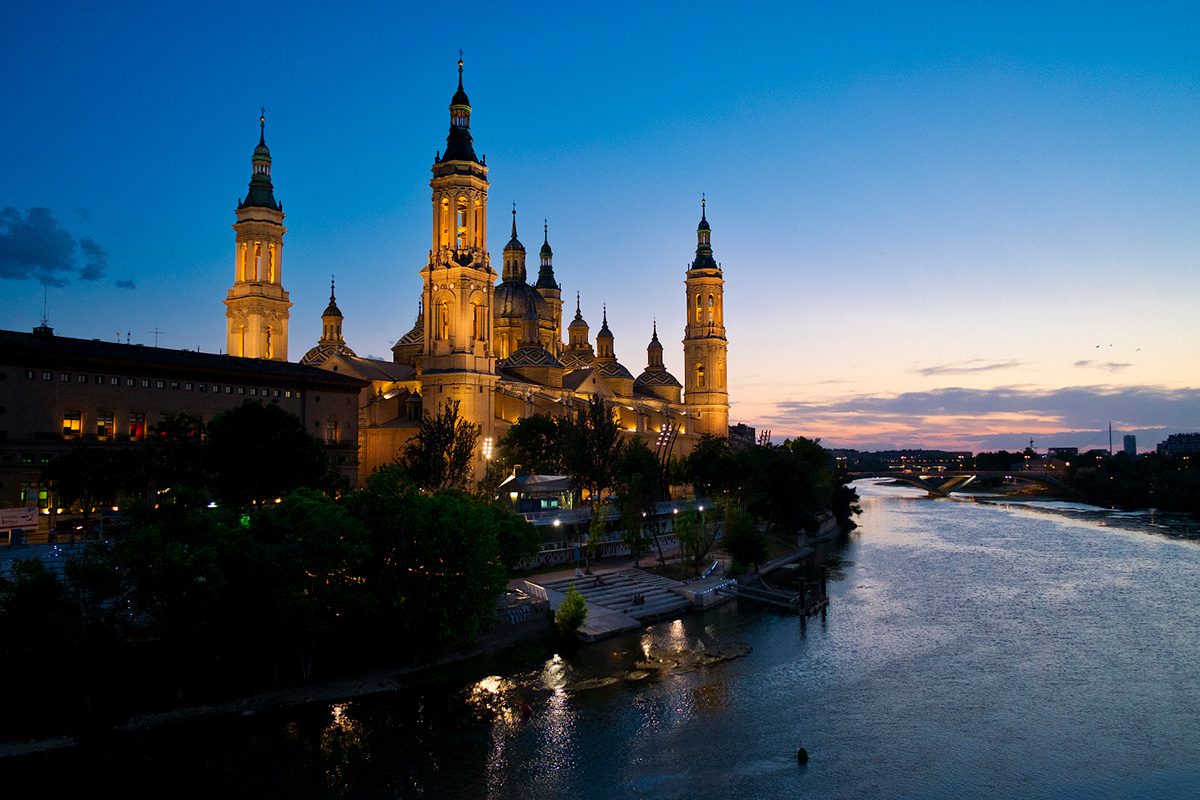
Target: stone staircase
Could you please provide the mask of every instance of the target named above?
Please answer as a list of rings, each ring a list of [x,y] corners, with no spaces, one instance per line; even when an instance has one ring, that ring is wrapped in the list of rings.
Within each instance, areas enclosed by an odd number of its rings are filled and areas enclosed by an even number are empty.
[[[690,602],[677,591],[683,584],[677,581],[634,568],[616,572],[576,577],[559,578],[537,583],[549,590],[564,593],[572,584],[588,603],[589,607],[597,606],[632,617],[640,622],[678,615],[688,608]],[[644,603],[635,605],[633,597],[640,593],[644,598]]]

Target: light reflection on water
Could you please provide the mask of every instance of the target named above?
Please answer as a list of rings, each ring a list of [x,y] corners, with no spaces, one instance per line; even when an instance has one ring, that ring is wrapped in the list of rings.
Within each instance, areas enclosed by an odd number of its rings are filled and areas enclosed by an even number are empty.
[[[227,725],[218,738],[238,780],[270,773],[275,796],[493,798],[723,797],[1106,798],[1200,796],[1200,602],[1200,545],[1178,521],[1180,532],[1164,537],[1147,515],[1104,517],[1101,511],[935,500],[890,487],[865,486],[861,528],[833,552],[828,617],[807,621],[751,607],[727,606],[463,684],[439,684],[399,695]],[[716,651],[738,641],[754,647],[744,658],[698,667],[688,655]],[[635,666],[656,659],[680,666],[637,678]],[[798,768],[793,755],[801,744],[812,754],[808,768]]]

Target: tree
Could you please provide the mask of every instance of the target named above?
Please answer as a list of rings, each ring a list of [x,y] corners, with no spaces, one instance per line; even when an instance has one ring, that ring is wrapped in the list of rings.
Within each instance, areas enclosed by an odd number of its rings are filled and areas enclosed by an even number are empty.
[[[72,449],[57,458],[43,472],[43,479],[53,485],[59,502],[68,505],[78,502],[82,509],[83,531],[87,532],[92,507],[98,503],[111,505],[122,485],[121,477],[124,473],[119,469],[120,453],[110,448],[83,445]]]
[[[321,443],[307,432],[299,418],[276,405],[247,401],[240,406],[218,414],[207,425],[207,437],[203,445],[203,461],[209,484],[218,500],[241,509],[256,501],[260,503],[274,500],[300,487],[323,488],[332,487],[332,470]]]
[[[518,567],[521,562],[537,554],[542,538],[537,529],[524,518],[510,510],[493,504],[484,506],[491,517],[491,523],[496,531],[500,559],[510,572]]]
[[[699,495],[715,499],[727,494],[736,494],[741,485],[734,467],[734,457],[727,438],[705,433],[685,461],[686,474]]]
[[[594,394],[586,406],[559,422],[564,469],[580,489],[588,491],[592,504],[598,502],[602,490],[612,485],[615,467],[624,445],[618,425],[603,398]]]
[[[575,589],[574,585],[570,585],[555,615],[556,626],[561,634],[565,637],[574,638],[577,634],[579,629],[586,621],[588,610],[586,602],[582,595]]]
[[[705,520],[703,514],[694,510],[687,510],[674,516],[673,529],[682,554],[691,562],[693,567],[698,569],[708,557],[715,543],[716,537],[715,529]]]
[[[758,528],[752,516],[742,509],[729,505],[724,509],[724,548],[736,562],[745,565],[753,565],[755,572],[768,555],[766,537]]]
[[[511,468],[519,466],[531,474],[561,474],[563,469],[563,453],[560,438],[561,434],[559,422],[549,415],[539,414],[523,418],[514,423],[500,440],[498,447],[502,460]]]
[[[460,418],[458,400],[440,404],[436,414],[425,412],[417,432],[404,449],[400,462],[415,484],[430,491],[449,489],[465,490],[469,487],[473,472],[472,466],[476,445],[480,436],[480,426]]]
[[[648,543],[645,531],[647,517],[654,512],[654,503],[657,498],[659,463],[642,439],[634,438],[625,445],[615,467],[614,485],[623,528],[622,539],[628,548],[636,566]]]

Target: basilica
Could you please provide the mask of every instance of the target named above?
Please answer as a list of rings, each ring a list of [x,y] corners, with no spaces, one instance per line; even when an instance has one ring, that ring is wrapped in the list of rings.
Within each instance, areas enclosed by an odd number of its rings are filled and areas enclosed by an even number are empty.
[[[685,274],[684,383],[666,370],[656,324],[651,325],[644,366],[637,376],[619,359],[605,309],[594,343],[576,295],[573,316],[564,328],[564,299],[554,271],[553,254],[544,225],[535,278],[531,283],[526,248],[518,237],[515,208],[498,275],[487,252],[489,168],[476,154],[470,129],[471,106],[463,85],[460,59],[458,85],[449,105],[450,126],[445,149],[434,158],[431,181],[432,245],[421,275],[423,287],[415,323],[395,341],[392,361],[358,357],[347,343],[333,285],[322,319],[322,336],[299,362],[365,381],[359,402],[359,477],[393,461],[423,416],[446,403],[458,403],[459,415],[481,427],[477,475],[510,425],[533,414],[565,415],[597,395],[605,399],[622,428],[663,453],[686,454],[702,434],[728,436],[727,341],[723,318],[723,273],[713,256],[710,228],[702,201],[695,257]],[[264,120],[260,120],[260,141],[253,154],[249,191],[235,212],[236,280],[226,296],[227,352],[234,356],[287,361],[290,299],[282,283],[283,205],[275,200]]]

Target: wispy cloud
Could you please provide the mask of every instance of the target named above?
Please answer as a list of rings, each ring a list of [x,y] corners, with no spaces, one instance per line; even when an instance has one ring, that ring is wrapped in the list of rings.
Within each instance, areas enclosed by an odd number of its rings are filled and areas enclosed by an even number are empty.
[[[815,436],[839,446],[934,446],[978,450],[997,440],[1013,446],[1026,439],[1081,431],[1094,438],[1096,431],[1105,430],[1110,422],[1124,430],[1192,430],[1200,428],[1200,388],[1174,389],[1154,385],[1123,386],[1096,385],[1047,389],[1017,386],[983,390],[954,387],[892,395],[858,395],[826,400],[798,400],[778,403],[759,423],[781,434]]]
[[[1101,369],[1110,372],[1115,372],[1132,366],[1132,363],[1110,361],[1102,362],[1091,360],[1080,360],[1073,363],[1076,368],[1086,368]]]
[[[136,289],[136,283],[132,280],[119,280],[115,282],[115,287],[123,289],[132,290]]]
[[[1027,363],[1012,359],[999,361],[980,359],[971,359],[964,361],[954,362],[923,367],[915,367],[910,371],[924,376],[953,375],[977,373],[1016,368],[1023,366]]]

